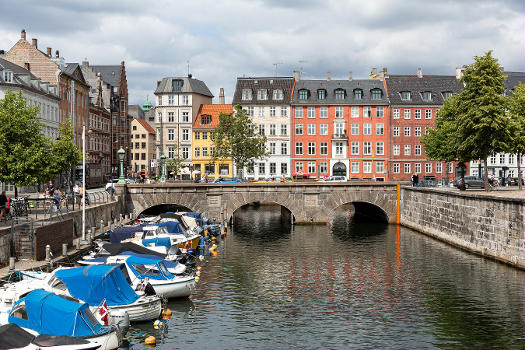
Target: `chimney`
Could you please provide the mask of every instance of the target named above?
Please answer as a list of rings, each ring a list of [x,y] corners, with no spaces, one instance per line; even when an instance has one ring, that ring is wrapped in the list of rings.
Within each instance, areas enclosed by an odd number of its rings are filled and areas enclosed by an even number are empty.
[[[372,68],[371,72],[371,76],[372,78],[377,75],[377,68]]]
[[[21,34],[21,39],[26,40],[26,33],[25,29],[22,29]]]
[[[383,77],[387,77],[388,75],[387,71],[387,67],[385,67],[382,69]]]
[[[89,67],[89,62],[87,61],[87,57],[86,60],[85,58],[83,62],[82,60],[82,67],[86,67],[85,68]]]
[[[32,40],[32,46],[35,46],[33,47],[38,48],[37,45],[37,40],[38,39],[34,38]]]
[[[294,71],[293,73],[294,79],[295,81],[299,81],[300,79],[300,72],[298,71]]]
[[[504,71],[504,67],[503,66],[499,66],[500,71],[503,73]]]
[[[327,72],[327,81],[330,81],[331,80],[330,76],[330,72]]]
[[[161,82],[162,81],[157,81],[157,87],[159,87]]]
[[[456,79],[459,80],[462,78],[463,74],[463,70],[460,68],[456,68]]]
[[[5,51],[4,50],[0,50],[0,55],[4,55],[5,53]]]
[[[30,63],[26,62],[25,64],[24,62],[24,68],[29,71],[30,71]]]
[[[417,74],[418,78],[422,78],[423,77],[422,68],[418,68]]]
[[[224,88],[220,88],[219,99],[219,104],[225,104]]]
[[[47,51],[46,52],[48,57],[51,57],[52,55],[52,49],[51,47],[47,47]]]
[[[188,74],[188,78],[191,79],[192,79],[192,74],[190,74],[192,73]]]
[[[349,72],[349,81],[352,81],[353,79],[353,73],[351,72]]]
[[[59,50],[56,50],[55,54],[57,59],[58,58],[60,57],[59,52]]]

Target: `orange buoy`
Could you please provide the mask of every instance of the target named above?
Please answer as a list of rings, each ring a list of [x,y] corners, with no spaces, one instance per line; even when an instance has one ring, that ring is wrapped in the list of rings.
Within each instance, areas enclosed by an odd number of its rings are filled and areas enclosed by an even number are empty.
[[[218,256],[218,252],[214,250],[212,253],[212,255],[215,256],[213,257]]]
[[[154,336],[150,336],[145,339],[145,344],[148,345],[152,345],[156,344],[156,338]]]
[[[202,269],[201,265],[200,267],[199,265],[197,268],[197,271],[201,271]]]

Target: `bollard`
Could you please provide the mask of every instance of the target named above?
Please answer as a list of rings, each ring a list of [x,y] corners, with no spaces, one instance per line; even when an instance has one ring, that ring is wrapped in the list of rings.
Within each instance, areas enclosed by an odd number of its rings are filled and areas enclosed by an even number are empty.
[[[81,244],[80,239],[78,239],[74,242],[76,242],[76,249],[79,250],[80,250],[80,242]]]
[[[96,227],[94,226],[91,227],[91,233],[92,231],[93,239],[96,235]]]
[[[63,256],[67,256],[67,243],[63,243],[62,246],[62,254]]]
[[[118,221],[116,217],[114,220],[114,225],[117,225]]]
[[[51,259],[51,250],[50,245],[46,245],[45,249],[46,255],[46,259],[45,257],[46,261],[52,260]]]
[[[92,243],[92,239],[91,230],[88,230],[87,235],[88,244],[91,244]]]
[[[100,233],[103,233],[104,229],[104,221],[102,220],[100,220]]]
[[[15,270],[15,257],[10,257],[9,260],[9,270],[11,271]]]

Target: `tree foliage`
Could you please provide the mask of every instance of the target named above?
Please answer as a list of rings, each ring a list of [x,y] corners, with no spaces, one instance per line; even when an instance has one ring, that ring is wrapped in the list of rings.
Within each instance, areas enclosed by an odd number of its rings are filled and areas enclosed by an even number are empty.
[[[53,174],[56,175],[63,171],[67,171],[75,167],[82,159],[82,152],[78,149],[74,143],[74,138],[73,127],[69,119],[66,119],[59,128],[59,139],[54,142],[52,146],[53,168]],[[86,160],[88,159],[88,155],[86,153]]]
[[[167,171],[169,171],[173,172],[173,174],[177,175],[181,170],[184,164],[187,160],[188,159],[183,158],[179,153],[178,148],[175,148],[175,157],[173,158],[167,159],[166,163],[166,167]]]
[[[517,154],[518,158],[517,160],[519,184],[520,191],[522,187],[521,158],[525,153],[525,85],[520,82],[518,86],[515,87],[513,93],[509,98],[508,109],[510,121],[512,137],[513,141],[509,145],[508,151],[513,154]]]
[[[268,155],[265,145],[266,141],[266,136],[257,132],[258,129],[241,105],[236,105],[234,111],[230,114],[225,114],[221,113],[219,117],[219,123],[215,130],[213,143],[215,148],[212,158],[214,162],[219,159],[226,159],[231,158],[238,170],[248,167],[253,165],[256,159],[260,159]]]

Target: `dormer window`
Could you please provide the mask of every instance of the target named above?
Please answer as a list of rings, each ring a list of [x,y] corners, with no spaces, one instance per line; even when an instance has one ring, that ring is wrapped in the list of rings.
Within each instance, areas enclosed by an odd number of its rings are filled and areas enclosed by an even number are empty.
[[[212,120],[212,117],[213,116],[204,114],[205,115],[201,115],[201,119],[200,124],[203,125],[207,125],[211,124]]]
[[[283,90],[281,89],[274,89],[273,92],[273,100],[283,100]]]
[[[357,100],[361,100],[363,95],[363,90],[361,89],[354,89],[353,91],[354,99]]]
[[[13,79],[13,75],[12,71],[9,70],[5,70],[4,73],[4,81],[7,83],[12,83]]]
[[[374,100],[380,100],[382,97],[382,90],[376,88],[371,90],[371,99]]]
[[[172,82],[172,91],[181,91],[183,84],[183,80],[179,79],[173,79]]]
[[[257,94],[257,99],[260,100],[267,100],[268,98],[268,90],[266,89],[258,89]]]
[[[422,95],[424,101],[431,101],[432,99],[432,93],[428,91],[427,92],[423,92]]]
[[[301,89],[297,92],[299,93],[299,99],[302,100],[307,100],[309,95],[309,91],[306,89]]]
[[[444,99],[446,99],[452,96],[452,92],[450,91],[445,91],[447,92],[442,92],[443,98]]]
[[[246,101],[247,100],[252,100],[252,90],[250,89],[243,89],[242,92],[242,100]]]
[[[317,92],[317,96],[318,100],[324,100],[326,99],[326,95],[327,93],[325,89],[318,89]]]
[[[335,95],[335,99],[338,100],[343,100],[345,99],[346,91],[344,89],[340,88],[334,90]]]
[[[401,94],[401,99],[405,101],[407,101],[411,100],[411,95],[409,91],[402,91]]]

